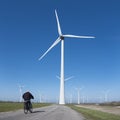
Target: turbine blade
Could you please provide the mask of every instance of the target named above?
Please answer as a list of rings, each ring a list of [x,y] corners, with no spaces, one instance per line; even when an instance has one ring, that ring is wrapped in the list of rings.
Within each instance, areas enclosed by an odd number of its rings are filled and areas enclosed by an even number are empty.
[[[70,77],[65,79],[65,81],[67,81],[75,77],[73,76]]]
[[[55,12],[57,23],[58,31],[60,37],[62,34],[59,21],[56,9]]]
[[[39,59],[40,61],[52,48],[58,44],[61,40],[59,37],[49,48]]]
[[[76,38],[96,38],[93,36],[82,36],[70,35],[63,35],[63,37]]]
[[[59,76],[55,76],[59,79],[61,78]]]

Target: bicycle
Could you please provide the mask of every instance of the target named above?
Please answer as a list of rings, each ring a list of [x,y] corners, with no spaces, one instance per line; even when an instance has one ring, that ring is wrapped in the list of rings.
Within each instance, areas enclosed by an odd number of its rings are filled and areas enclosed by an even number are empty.
[[[24,100],[24,113],[27,114],[28,112],[32,113],[33,111],[32,102],[31,104],[30,100],[26,100],[25,102]]]

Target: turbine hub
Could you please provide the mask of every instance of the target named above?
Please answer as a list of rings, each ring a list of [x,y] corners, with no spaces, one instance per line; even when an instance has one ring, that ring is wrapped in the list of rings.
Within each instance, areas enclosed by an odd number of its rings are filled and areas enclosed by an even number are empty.
[[[59,37],[61,38],[59,39],[64,40],[64,37],[62,36]]]

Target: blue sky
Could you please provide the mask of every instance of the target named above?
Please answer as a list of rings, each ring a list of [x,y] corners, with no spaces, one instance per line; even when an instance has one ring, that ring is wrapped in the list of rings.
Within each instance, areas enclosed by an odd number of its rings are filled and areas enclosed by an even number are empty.
[[[19,100],[20,93],[18,85],[23,85],[23,92],[30,90],[35,97],[36,102],[39,98],[39,93],[43,96],[48,100],[56,100],[59,95],[59,81],[56,77],[60,72],[60,43],[55,47],[39,62],[38,59],[50,46],[58,37],[57,26],[55,15],[55,9],[57,10],[60,22],[61,28],[63,33],[68,34],[82,35],[95,36],[95,39],[75,39],[73,38],[69,39],[65,39],[65,79],[71,76],[75,77],[65,83],[66,100],[70,98],[71,93],[76,101],[77,96],[77,92],[74,88],[84,87],[81,91],[81,97],[84,97],[94,101],[101,97],[102,101],[104,99],[105,91],[109,91],[108,96],[109,100],[120,100],[120,93],[119,95],[120,87],[120,30],[120,13],[119,15],[120,7],[120,0],[103,0],[99,1],[93,0],[76,0],[72,1],[66,0],[34,0],[10,0],[2,0],[0,3],[0,100]]]

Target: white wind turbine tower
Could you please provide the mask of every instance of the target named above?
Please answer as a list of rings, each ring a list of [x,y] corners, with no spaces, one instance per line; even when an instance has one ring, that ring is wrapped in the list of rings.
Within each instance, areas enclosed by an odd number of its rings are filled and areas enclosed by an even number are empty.
[[[50,47],[39,59],[40,60],[54,47],[60,42],[61,42],[61,65],[60,80],[60,93],[59,104],[65,104],[64,88],[64,38],[94,38],[96,37],[88,36],[80,36],[65,34],[67,35],[62,34],[62,33],[59,21],[56,9],[55,12],[57,22],[59,37],[57,39]]]

